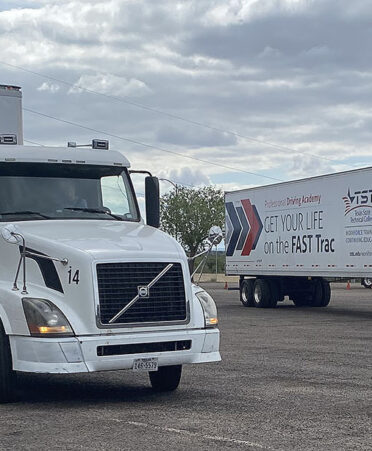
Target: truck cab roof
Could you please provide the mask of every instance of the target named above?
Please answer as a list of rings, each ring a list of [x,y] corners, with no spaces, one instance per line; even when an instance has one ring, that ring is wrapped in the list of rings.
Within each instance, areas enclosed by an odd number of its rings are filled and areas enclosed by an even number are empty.
[[[109,150],[99,150],[65,147],[32,146],[14,145],[0,145],[0,162],[14,162],[41,163],[49,163],[54,164],[58,163],[69,164],[109,166],[116,166],[130,168],[130,163],[120,152]]]

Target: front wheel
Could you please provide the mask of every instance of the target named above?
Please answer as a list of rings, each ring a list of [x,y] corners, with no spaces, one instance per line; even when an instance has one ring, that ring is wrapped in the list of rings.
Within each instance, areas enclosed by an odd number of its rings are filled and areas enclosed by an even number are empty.
[[[11,402],[15,401],[16,385],[16,374],[12,367],[12,360],[8,336],[5,333],[5,332],[2,324],[0,320],[0,403],[4,403]]]
[[[171,366],[167,366],[159,367],[158,371],[149,372],[149,376],[152,387],[154,391],[161,392],[173,391],[176,390],[180,382],[182,370],[182,365],[175,365]]]

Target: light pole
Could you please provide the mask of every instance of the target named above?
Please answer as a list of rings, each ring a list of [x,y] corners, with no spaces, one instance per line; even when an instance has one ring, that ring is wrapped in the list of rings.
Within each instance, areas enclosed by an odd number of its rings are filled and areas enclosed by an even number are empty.
[[[178,185],[174,182],[168,179],[164,178],[159,178],[160,181],[166,181],[173,185],[175,187],[176,193],[177,195],[178,191]]]
[[[217,243],[215,248],[216,256],[216,281],[217,283],[218,273],[218,265],[217,250]]]

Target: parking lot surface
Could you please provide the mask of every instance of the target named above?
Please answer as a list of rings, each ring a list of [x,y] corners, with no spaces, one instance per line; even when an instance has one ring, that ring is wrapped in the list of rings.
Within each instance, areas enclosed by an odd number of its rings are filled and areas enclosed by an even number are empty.
[[[32,450],[57,449],[102,450],[212,450],[219,449],[276,450],[371,450],[372,352],[371,330],[372,318],[372,291],[353,284],[351,291],[345,289],[346,284],[333,286],[331,303],[328,308],[320,309],[305,307],[297,308],[288,300],[274,309],[245,308],[240,304],[238,292],[224,290],[222,284],[204,284],[205,288],[214,296],[219,308],[222,363],[185,366],[179,390],[168,394],[156,394],[151,391],[147,374],[134,374],[130,371],[61,376],[23,375],[19,403],[0,405],[0,449]]]

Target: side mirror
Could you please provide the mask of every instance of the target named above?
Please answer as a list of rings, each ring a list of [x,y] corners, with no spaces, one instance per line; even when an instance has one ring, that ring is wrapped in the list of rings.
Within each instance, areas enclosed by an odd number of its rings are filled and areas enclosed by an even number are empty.
[[[17,227],[13,224],[9,224],[1,228],[1,234],[3,239],[7,242],[11,244],[18,244],[22,242],[22,239],[19,233],[20,233]]]
[[[146,212],[146,216],[147,224],[152,227],[159,228],[160,224],[160,202],[159,185],[159,181],[157,177],[147,176],[145,179],[145,190]]]
[[[211,245],[216,245],[220,243],[223,237],[223,233],[221,228],[218,226],[212,226],[209,231],[208,237],[208,241],[209,241]]]

